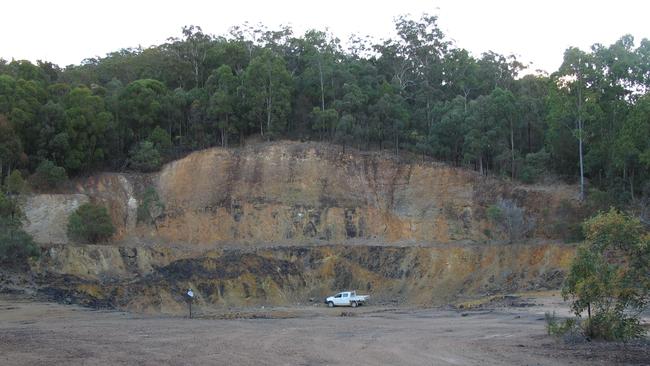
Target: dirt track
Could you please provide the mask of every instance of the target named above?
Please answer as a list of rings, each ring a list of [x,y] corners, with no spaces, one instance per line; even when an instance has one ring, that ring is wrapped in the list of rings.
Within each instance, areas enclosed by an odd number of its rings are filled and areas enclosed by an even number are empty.
[[[79,307],[0,297],[0,365],[113,365],[128,364],[151,365],[472,365],[579,365],[650,364],[650,352],[647,344],[611,345],[596,342],[568,345],[545,336],[543,312],[552,308],[565,313],[566,307],[555,297],[534,299],[538,306],[523,308],[502,308],[465,312],[425,309],[393,309],[371,306],[355,309],[332,309],[312,307],[210,313],[205,310],[201,319],[151,317],[111,311],[95,311]],[[344,312],[353,316],[339,316]]]

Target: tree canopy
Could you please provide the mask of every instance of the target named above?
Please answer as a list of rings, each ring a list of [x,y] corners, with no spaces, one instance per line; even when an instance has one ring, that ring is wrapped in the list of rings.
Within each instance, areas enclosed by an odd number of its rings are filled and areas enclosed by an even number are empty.
[[[184,27],[180,36],[148,48],[123,49],[62,68],[48,62],[0,61],[0,181],[18,167],[26,176],[47,160],[72,176],[102,169],[155,169],[167,160],[199,148],[239,145],[250,135],[261,135],[265,139],[308,139],[333,142],[362,149],[386,149],[426,156],[482,172],[532,182],[550,173],[570,182],[580,182],[586,193],[595,188],[612,193],[618,202],[632,203],[646,199],[644,192],[650,192],[650,100],[646,94],[650,85],[650,41],[625,35],[609,46],[596,43],[588,50],[571,47],[565,51],[563,63],[553,74],[519,75],[526,66],[514,56],[488,51],[478,56],[458,46],[440,29],[437,17],[425,14],[418,18],[403,16],[395,18],[395,37],[379,41],[355,36],[346,44],[328,32],[313,29],[297,36],[289,26],[274,30],[247,24],[233,27],[228,35],[205,34],[199,26]]]

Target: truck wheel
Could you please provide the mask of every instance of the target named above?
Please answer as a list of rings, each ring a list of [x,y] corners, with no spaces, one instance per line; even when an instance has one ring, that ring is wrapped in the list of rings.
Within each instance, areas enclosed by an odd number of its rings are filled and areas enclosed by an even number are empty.
[[[334,307],[334,303],[331,301],[330,301],[327,303],[328,307],[332,308]]]
[[[354,302],[351,303],[351,307],[356,308],[357,306],[357,302],[352,301]]]

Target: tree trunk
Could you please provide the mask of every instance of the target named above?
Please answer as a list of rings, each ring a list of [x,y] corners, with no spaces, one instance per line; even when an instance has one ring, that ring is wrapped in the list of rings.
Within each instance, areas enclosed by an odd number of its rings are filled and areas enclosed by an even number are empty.
[[[629,180],[630,178],[630,185],[631,201],[633,202],[635,201],[634,190],[634,169],[630,169]]]
[[[587,331],[588,334],[591,338],[593,335],[592,329],[591,314],[591,305],[589,302],[587,305],[588,317],[588,321],[589,325]]]
[[[514,128],[512,120],[510,123],[510,130],[511,150],[511,179],[514,180],[515,176],[515,164],[514,143]]]
[[[396,132],[395,137],[395,154],[398,155],[399,155],[399,134],[400,133]]]
[[[229,123],[229,116],[230,115],[226,114],[226,123],[225,130],[226,130],[224,134],[225,142],[225,147],[228,147],[228,141],[229,135],[228,137]]]
[[[581,73],[579,68],[578,73],[578,124],[579,152],[580,174],[580,199],[583,200],[585,199],[584,184],[584,173],[583,150],[583,133],[582,110],[582,90],[581,86],[582,78]]]
[[[267,138],[270,138],[270,136],[268,136],[270,129],[271,124],[272,106],[272,99],[270,95],[269,96],[267,102]]]
[[[469,93],[472,90],[470,89],[465,89],[463,90],[464,94],[463,96],[464,102],[464,112],[467,113],[467,104]]]
[[[268,137],[268,133],[270,130],[271,123],[272,101],[272,89],[271,68],[269,64],[268,75],[268,82],[269,80],[268,89],[267,109],[267,139],[271,137],[269,135]]]
[[[531,125],[530,121],[531,120],[527,121],[527,135],[528,149],[528,153],[532,153],[533,151],[532,152],[531,134]]]
[[[323,111],[325,110],[324,93],[324,85],[323,76],[322,65],[320,59],[319,59],[318,63],[320,78],[321,98],[321,110]]]

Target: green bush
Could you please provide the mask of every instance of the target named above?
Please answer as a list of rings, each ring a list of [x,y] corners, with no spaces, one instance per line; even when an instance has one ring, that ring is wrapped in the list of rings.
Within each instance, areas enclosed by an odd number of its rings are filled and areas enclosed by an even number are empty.
[[[25,182],[19,170],[14,170],[5,180],[5,184],[7,192],[13,194],[19,194],[24,192],[25,188]]]
[[[155,148],[160,154],[164,156],[168,155],[172,148],[172,143],[171,136],[164,130],[158,126],[156,126],[150,135],[148,140],[152,142]]]
[[[158,170],[162,164],[162,159],[159,151],[155,147],[153,143],[145,140],[138,144],[137,147],[132,150],[130,154],[130,164],[132,168],[144,172],[150,172]]]
[[[20,264],[24,262],[28,257],[33,257],[38,256],[39,251],[32,239],[31,236],[22,230],[22,220],[24,217],[20,208],[15,199],[7,196],[0,192],[0,262],[11,265]]]
[[[535,153],[531,153],[527,154],[524,161],[524,165],[520,174],[520,178],[523,182],[528,183],[534,183],[540,179],[544,175],[547,170],[548,163],[550,154],[543,149]]]
[[[586,312],[587,318],[583,325],[586,336],[610,340],[626,340],[640,337],[645,333],[640,325],[638,315],[644,311],[650,300],[650,237],[638,219],[611,208],[609,212],[599,214],[584,223],[585,244],[579,247],[564,284],[562,291],[564,299],[572,298],[572,308],[577,317],[581,317]]]
[[[3,218],[0,218],[0,262],[11,264],[19,264],[30,257],[37,257],[40,253],[38,248],[29,234],[26,233],[21,227],[16,225],[14,221]]]
[[[10,196],[5,195],[4,193],[0,191],[0,218],[6,220],[13,222],[16,226],[20,226],[20,223],[23,218],[23,214],[16,200]]]
[[[155,189],[149,187],[145,192],[141,204],[138,206],[137,215],[138,222],[143,222],[149,225],[153,225],[157,228],[157,224],[156,222],[157,218],[161,216],[164,210],[164,205],[160,199]]]
[[[503,213],[501,209],[496,205],[491,205],[487,208],[486,213],[488,219],[495,223],[500,223],[503,217]]]
[[[67,230],[68,236],[73,240],[79,242],[86,242],[95,243],[107,240],[113,235],[115,230],[107,210],[104,206],[87,203],[79,207],[74,213],[70,215]]]
[[[68,177],[66,172],[64,168],[57,166],[51,161],[47,160],[43,160],[36,169],[32,182],[36,187],[41,188],[56,188],[60,186],[67,181]]]
[[[638,339],[644,337],[645,331],[638,317],[627,315],[622,312],[614,310],[612,311],[597,313],[585,322],[584,330],[588,334],[596,338],[612,341],[621,340]]]
[[[554,310],[552,313],[546,312],[545,317],[547,333],[548,335],[557,336],[562,336],[566,335],[570,333],[574,333],[578,332],[579,328],[579,324],[575,318],[570,318],[562,320],[558,319],[558,318]]]

